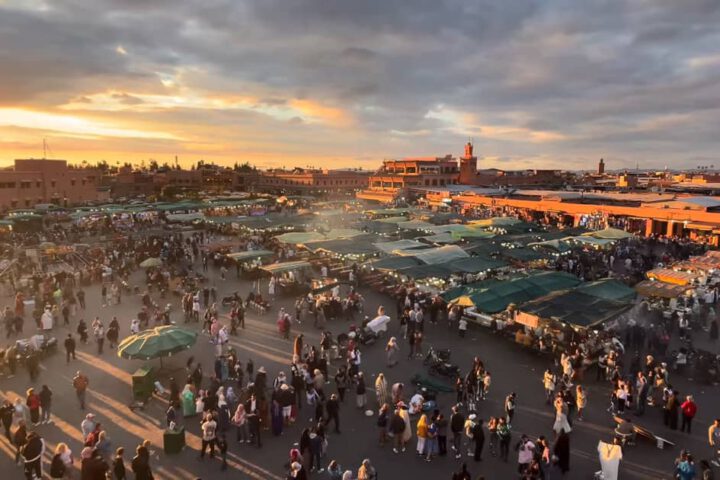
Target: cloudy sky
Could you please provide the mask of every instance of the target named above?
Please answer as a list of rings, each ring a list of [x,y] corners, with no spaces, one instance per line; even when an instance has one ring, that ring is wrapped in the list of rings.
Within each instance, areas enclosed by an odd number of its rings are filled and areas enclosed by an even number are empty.
[[[628,166],[685,167],[720,163],[720,0],[513,0],[347,0],[0,0],[0,165],[10,164],[15,157],[41,156],[45,137],[54,156],[75,161],[173,161],[176,154],[184,165],[201,159],[223,163],[250,161],[262,166],[358,166],[374,169],[383,158],[459,154],[466,139],[473,138],[483,166],[506,168],[592,168],[602,156],[610,169]]]

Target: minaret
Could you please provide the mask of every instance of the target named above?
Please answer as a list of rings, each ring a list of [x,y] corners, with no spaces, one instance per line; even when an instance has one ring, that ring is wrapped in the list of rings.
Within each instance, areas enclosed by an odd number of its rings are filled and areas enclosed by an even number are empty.
[[[468,141],[464,148],[464,156],[460,158],[460,170],[459,183],[469,185],[474,184],[477,173],[477,157],[473,155],[473,149],[474,147],[471,141]]]
[[[601,158],[599,162],[597,171],[598,175],[603,175],[605,171],[605,164],[603,159]]]

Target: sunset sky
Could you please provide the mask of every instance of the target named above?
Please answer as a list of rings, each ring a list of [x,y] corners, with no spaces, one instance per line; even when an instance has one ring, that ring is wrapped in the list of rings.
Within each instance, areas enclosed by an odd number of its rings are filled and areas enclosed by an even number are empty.
[[[376,168],[383,158],[459,154],[466,139],[473,137],[482,167],[517,168],[592,168],[602,156],[610,169],[634,166],[682,168],[720,163],[720,3],[716,0],[611,0],[578,2],[574,0],[333,0],[0,0],[0,165],[10,165],[14,158],[42,156],[43,138],[47,139],[53,157],[72,161],[173,162],[176,154],[184,166],[201,159],[226,164],[249,161],[260,166],[315,166]]]

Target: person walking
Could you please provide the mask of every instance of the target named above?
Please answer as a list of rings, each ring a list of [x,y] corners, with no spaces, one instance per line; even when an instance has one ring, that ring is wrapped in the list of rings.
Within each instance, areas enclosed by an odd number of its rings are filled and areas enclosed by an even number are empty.
[[[512,434],[509,426],[504,418],[498,418],[497,433],[500,445],[500,458],[506,463],[508,462],[509,452]]]
[[[45,443],[38,433],[33,431],[28,434],[27,441],[22,449],[22,456],[24,463],[24,472],[27,479],[30,480],[34,478],[40,479],[43,477],[42,472],[42,458],[45,448]]]
[[[586,407],[587,403],[587,394],[581,385],[577,385],[576,390],[577,419],[578,421],[583,421],[583,412]]]
[[[85,408],[85,404],[86,392],[89,385],[89,381],[88,377],[81,373],[81,371],[77,371],[75,376],[73,378],[73,386],[76,392],[77,397],[81,408],[83,411]]]
[[[516,446],[516,450],[518,451],[518,473],[522,475],[528,468],[532,462],[535,454],[535,444],[531,441],[527,435],[523,434],[520,440]]]
[[[398,361],[399,346],[396,337],[391,337],[386,346],[387,364],[388,367],[392,367],[396,365]]]
[[[710,447],[712,450],[712,456],[715,458],[710,462],[715,466],[720,468],[720,418],[716,418],[713,422],[708,429],[708,440]]]
[[[52,399],[52,392],[47,385],[43,385],[41,391],[39,395],[41,411],[41,418],[40,422],[46,424],[52,423],[51,415]]]
[[[66,363],[69,364],[71,357],[74,361],[76,358],[76,342],[72,334],[73,333],[68,333],[67,337],[64,342],[64,346],[66,353]]]
[[[505,398],[504,408],[506,416],[506,421],[509,426],[513,425],[512,424],[512,420],[515,412],[516,404],[516,394],[514,391]]]
[[[136,448],[136,453],[131,462],[131,468],[135,476],[135,480],[153,480],[153,476],[149,461],[150,461],[150,456],[148,448],[143,443]]]
[[[553,453],[558,459],[558,464],[564,476],[569,471],[570,453],[570,438],[568,434],[565,430],[561,430],[555,441],[553,448]]]
[[[120,447],[116,449],[115,456],[113,460],[111,468],[113,473],[113,480],[126,480],[126,470],[124,462],[124,447]]]
[[[482,461],[482,452],[484,445],[485,441],[485,437],[483,427],[483,419],[478,418],[472,430],[473,438],[475,444],[474,453],[474,460],[477,462]]]
[[[389,427],[389,431],[393,439],[393,452],[396,454],[400,452],[400,448],[404,453],[405,449],[403,440],[404,432],[406,425],[405,421],[401,415],[399,407],[395,412],[390,420]]]
[[[456,405],[451,408],[450,427],[452,435],[452,443],[451,448],[455,453],[455,458],[457,459],[461,457],[461,448],[462,434],[464,429],[465,419],[464,415],[460,411],[459,407]]]
[[[326,404],[325,408],[327,413],[327,419],[325,423],[325,427],[329,427],[330,421],[334,421],[335,427],[335,433],[340,434],[339,423],[339,414],[340,404],[338,398],[336,394],[332,394]]]
[[[30,420],[34,427],[40,425],[40,408],[41,404],[39,395],[34,392],[36,391],[32,388],[29,388],[26,393],[26,406],[28,407],[30,414]]]
[[[697,412],[697,406],[694,400],[692,395],[688,395],[685,400],[680,407],[682,414],[681,432],[684,432],[687,426],[687,433],[691,435],[691,429],[692,421],[695,416]]]
[[[379,373],[376,379],[375,384],[375,388],[376,398],[379,406],[381,406],[388,401],[388,387],[387,382],[383,373]]]
[[[209,447],[210,452],[209,453],[210,458],[214,458],[215,454],[215,449],[217,442],[216,436],[217,424],[210,412],[206,416],[204,421],[201,426],[202,435],[202,439],[200,457],[201,461],[204,457],[206,451]]]

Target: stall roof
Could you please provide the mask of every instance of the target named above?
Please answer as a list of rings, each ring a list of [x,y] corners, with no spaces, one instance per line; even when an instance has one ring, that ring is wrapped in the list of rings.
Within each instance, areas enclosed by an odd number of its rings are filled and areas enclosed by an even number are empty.
[[[629,287],[620,281],[612,279],[602,279],[592,282],[586,283],[576,288],[576,290],[588,295],[606,300],[619,301],[631,301],[636,295],[635,290]]]
[[[650,280],[645,280],[635,285],[635,289],[638,294],[647,297],[672,298],[676,298],[684,294],[688,287],[680,285],[675,285],[658,281]]]
[[[373,245],[385,253],[391,253],[396,251],[400,251],[420,249],[427,249],[428,245],[422,243],[414,240],[403,239],[405,240],[392,241],[390,242],[378,242]]]
[[[550,319],[567,324],[586,328],[595,326],[616,317],[631,308],[632,304],[626,301],[610,300],[587,294],[576,289],[568,291],[552,293],[544,297],[525,303],[519,310],[542,318]]]
[[[427,242],[437,244],[452,244],[457,243],[461,240],[453,237],[453,235],[447,232],[443,232],[441,233],[437,233],[432,235],[420,237],[419,238]]]
[[[249,251],[236,252],[227,254],[227,257],[237,261],[244,261],[252,259],[272,256],[276,253],[268,250],[253,250]]]
[[[507,263],[501,260],[487,257],[475,256],[471,256],[473,257],[455,260],[449,264],[454,271],[466,273],[475,273],[507,267]]]
[[[265,271],[274,275],[275,274],[311,267],[310,263],[306,261],[288,261],[290,262],[276,263],[260,267],[261,270]]]
[[[575,276],[564,272],[542,272],[531,276],[518,278],[498,283],[490,287],[468,294],[479,312],[494,313],[505,310],[511,303],[519,305],[531,300],[538,298],[554,291],[563,290],[577,286],[581,281]]]
[[[433,230],[434,226],[433,224],[420,220],[410,220],[408,221],[403,221],[397,222],[398,228],[408,230]]]
[[[602,230],[590,232],[583,234],[583,235],[592,237],[600,239],[605,239],[616,240],[634,237],[633,234],[616,228],[608,227]]]
[[[325,240],[326,238],[324,235],[318,232],[290,232],[275,236],[275,239],[282,243],[295,244],[303,244]]]
[[[398,271],[399,274],[413,279],[418,280],[432,277],[443,278],[449,277],[454,271],[446,265],[431,264],[429,265],[421,265],[405,268]]]
[[[350,239],[342,239],[319,241],[306,243],[304,246],[314,252],[321,250],[341,255],[362,255],[373,254],[379,251],[377,247],[372,243],[378,239],[375,235],[361,235]]]
[[[504,257],[524,262],[544,259],[548,258],[546,254],[537,251],[529,248],[510,248],[502,251],[501,255]]]
[[[410,256],[391,256],[367,262],[365,265],[375,269],[381,270],[394,271],[406,268],[422,265],[420,261],[414,257]]]
[[[484,227],[499,226],[505,226],[514,225],[522,222],[520,220],[513,217],[493,217],[491,218],[477,220],[470,222],[470,224]]]
[[[678,271],[666,268],[657,268],[647,272],[646,274],[649,279],[653,279],[667,283],[679,285],[688,285],[701,276],[700,274],[693,272]]]
[[[431,265],[435,264],[448,263],[454,260],[468,258],[469,256],[464,250],[457,246],[453,245],[448,245],[419,251],[411,250],[411,255],[417,258],[426,264]]]

